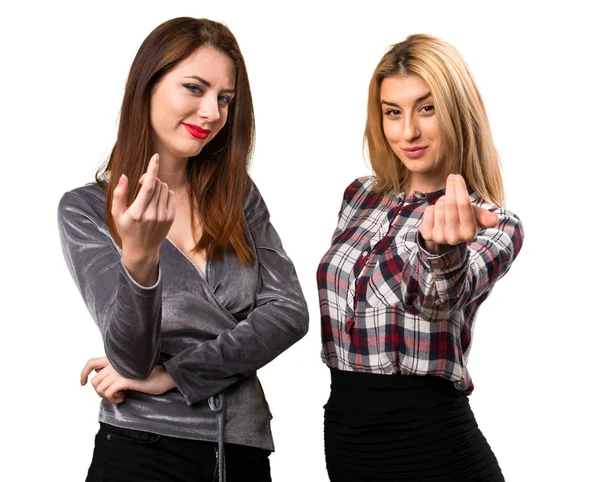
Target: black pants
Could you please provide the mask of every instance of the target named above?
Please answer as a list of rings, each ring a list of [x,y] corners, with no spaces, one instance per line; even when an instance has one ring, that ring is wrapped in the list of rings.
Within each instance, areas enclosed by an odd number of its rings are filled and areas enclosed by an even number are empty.
[[[217,443],[170,437],[142,431],[121,428],[102,423],[96,436],[92,463],[89,469],[86,482],[156,482],[160,481],[179,482],[211,482],[218,479],[217,466]],[[225,444],[225,453],[227,482],[271,482],[269,459],[270,451],[262,449],[232,444]]]

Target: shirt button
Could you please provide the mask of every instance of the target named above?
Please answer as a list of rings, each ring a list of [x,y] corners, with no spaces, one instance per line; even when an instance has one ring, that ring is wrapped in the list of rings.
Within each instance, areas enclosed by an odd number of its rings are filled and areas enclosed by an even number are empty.
[[[367,256],[368,254],[368,252],[367,251],[363,251],[361,255],[363,258]]]

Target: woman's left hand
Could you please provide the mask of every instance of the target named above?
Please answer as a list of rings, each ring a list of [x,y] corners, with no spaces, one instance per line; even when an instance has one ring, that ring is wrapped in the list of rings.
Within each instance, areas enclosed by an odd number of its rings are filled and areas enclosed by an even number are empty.
[[[447,179],[445,195],[439,198],[435,204],[426,208],[419,231],[425,243],[425,249],[431,253],[440,254],[448,251],[460,243],[473,241],[479,229],[494,227],[498,222],[498,215],[483,208],[471,204],[467,187],[463,177],[457,174],[450,174]]]
[[[99,357],[88,360],[81,373],[80,382],[82,386],[86,384],[89,376],[93,370],[98,373],[92,378],[91,382],[96,392],[101,398],[105,398],[110,402],[116,404],[122,403],[125,399],[125,390],[133,390],[153,395],[160,395],[175,387],[173,380],[162,365],[155,366],[149,377],[143,380],[132,379],[124,377],[117,372],[110,364],[107,357]]]

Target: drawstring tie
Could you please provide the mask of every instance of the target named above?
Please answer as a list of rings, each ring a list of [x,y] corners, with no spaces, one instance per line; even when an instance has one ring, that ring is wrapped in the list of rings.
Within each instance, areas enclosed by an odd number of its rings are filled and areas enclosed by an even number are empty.
[[[218,458],[217,462],[219,475],[219,482],[225,482],[226,478],[225,469],[224,444],[224,398],[222,392],[208,398],[209,409],[216,413],[217,419]]]

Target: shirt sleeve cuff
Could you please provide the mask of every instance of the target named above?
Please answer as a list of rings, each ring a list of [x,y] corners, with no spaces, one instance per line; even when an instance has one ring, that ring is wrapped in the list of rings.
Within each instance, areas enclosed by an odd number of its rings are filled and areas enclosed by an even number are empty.
[[[158,267],[158,277],[156,282],[154,285],[147,287],[139,284],[131,275],[121,260],[121,276],[126,282],[126,283],[134,293],[140,296],[153,296],[160,285],[162,280],[162,274],[161,272],[160,261]]]
[[[435,275],[445,275],[455,271],[465,264],[467,255],[467,243],[465,242],[459,244],[443,254],[437,254],[428,252],[425,248],[425,242],[419,232],[417,238],[417,243],[419,251],[419,256],[427,268]]]
[[[198,397],[196,395],[192,389],[187,383],[184,376],[180,371],[176,361],[174,357],[163,363],[163,365],[169,375],[172,379],[180,393],[184,396],[187,404],[191,406],[199,401]]]

